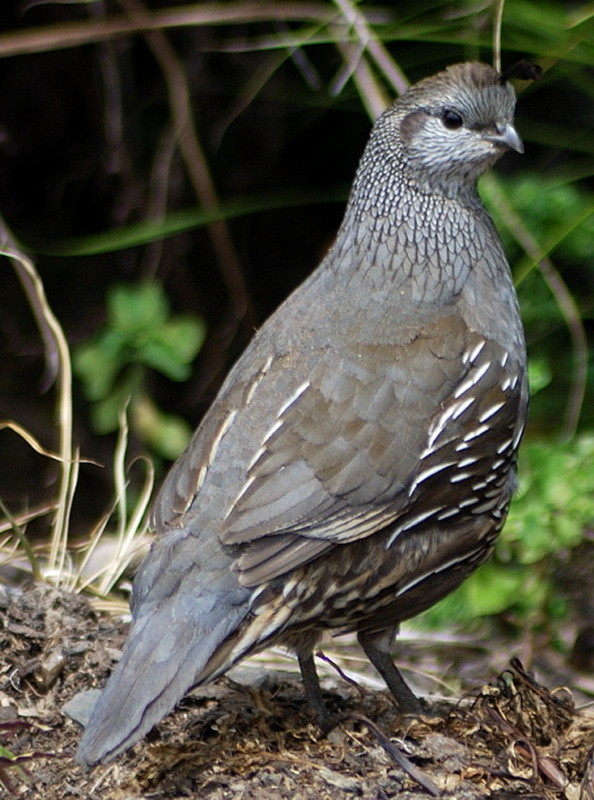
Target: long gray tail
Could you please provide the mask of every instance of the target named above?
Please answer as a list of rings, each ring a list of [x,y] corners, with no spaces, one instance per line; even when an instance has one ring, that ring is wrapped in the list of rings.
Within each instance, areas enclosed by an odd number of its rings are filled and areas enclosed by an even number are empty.
[[[208,661],[220,646],[239,626],[248,613],[247,600],[249,593],[237,586],[237,592],[197,596],[190,593],[178,593],[159,603],[143,604],[131,627],[124,654],[94,708],[76,756],[79,763],[87,766],[110,760],[134,744],[171,710],[191,687],[212,676],[201,676]]]

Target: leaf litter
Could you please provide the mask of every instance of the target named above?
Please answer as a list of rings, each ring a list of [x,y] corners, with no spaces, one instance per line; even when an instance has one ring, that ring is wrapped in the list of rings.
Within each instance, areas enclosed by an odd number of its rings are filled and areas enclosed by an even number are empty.
[[[501,672],[491,672],[492,649],[506,653],[505,642],[493,643],[491,650],[443,648],[440,674],[463,675],[462,664],[474,661],[474,673],[483,670],[490,683],[461,687],[454,697],[427,696],[427,717],[415,719],[400,716],[390,697],[374,677],[353,672],[357,650],[352,641],[332,650],[331,659],[319,660],[328,709],[343,720],[325,737],[313,723],[294,664],[273,651],[261,654],[217,681],[192,691],[141,743],[112,763],[84,771],[73,759],[82,729],[62,709],[83,693],[102,686],[123,648],[127,625],[124,621],[96,614],[87,598],[42,584],[0,590],[0,797],[45,798],[101,798],[107,800],[191,798],[258,800],[277,798],[334,800],[338,797],[419,799],[434,796],[463,800],[523,798],[527,800],[594,800],[594,708],[576,709],[573,693],[568,688],[541,685],[514,657]],[[427,667],[405,643],[398,648],[398,657],[422,673]]]

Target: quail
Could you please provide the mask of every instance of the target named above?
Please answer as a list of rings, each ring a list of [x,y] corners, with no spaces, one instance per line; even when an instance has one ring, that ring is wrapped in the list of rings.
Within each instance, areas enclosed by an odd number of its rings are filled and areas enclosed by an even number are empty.
[[[477,194],[476,179],[508,150],[524,151],[513,123],[515,96],[512,86],[490,65],[474,62],[455,65],[410,87],[376,122],[358,168],[347,208],[334,245],[312,275],[289,297],[258,332],[229,375],[187,449],[169,473],[153,506],[151,525],[158,537],[135,577],[132,600],[132,622],[124,653],[91,714],[76,758],[85,766],[111,759],[138,741],[193,687],[215,679],[240,660],[271,643],[283,644],[297,654],[307,697],[322,719],[325,714],[312,651],[323,632],[353,632],[405,714],[421,708],[390,657],[390,647],[400,622],[423,611],[452,591],[487,557],[504,522],[515,481],[516,454],[526,419],[527,395],[525,342],[512,278],[498,235]]]

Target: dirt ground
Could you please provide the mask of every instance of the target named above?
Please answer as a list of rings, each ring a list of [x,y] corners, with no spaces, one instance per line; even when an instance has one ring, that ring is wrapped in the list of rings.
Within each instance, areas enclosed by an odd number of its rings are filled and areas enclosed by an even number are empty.
[[[287,798],[402,798],[451,797],[459,800],[529,798],[594,799],[594,714],[581,694],[554,686],[573,678],[558,656],[537,663],[538,683],[500,642],[484,647],[469,641],[417,648],[404,642],[398,650],[399,662],[416,689],[427,692],[432,718],[417,720],[402,718],[370,669],[368,677],[352,682],[333,665],[321,663],[327,702],[332,711],[344,713],[344,721],[324,739],[310,718],[293,661],[263,653],[232,674],[192,693],[138,745],[111,764],[85,772],[72,760],[82,729],[61,709],[80,692],[103,685],[122,647],[127,625],[107,617],[98,617],[86,599],[41,584],[27,589],[0,589],[0,797],[45,798],[101,798],[117,800],[197,797],[209,800]],[[336,650],[332,641],[332,657],[346,673],[359,656],[351,642]],[[433,653],[431,671],[424,660],[424,651]]]

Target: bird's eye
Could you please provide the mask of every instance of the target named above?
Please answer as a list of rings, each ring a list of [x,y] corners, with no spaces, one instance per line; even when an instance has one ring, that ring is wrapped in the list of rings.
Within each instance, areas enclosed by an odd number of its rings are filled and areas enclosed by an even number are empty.
[[[463,123],[462,116],[458,112],[454,110],[449,108],[445,108],[442,113],[441,119],[445,127],[451,130],[457,129],[461,127]]]

